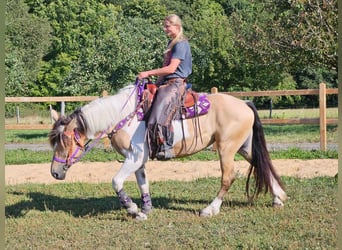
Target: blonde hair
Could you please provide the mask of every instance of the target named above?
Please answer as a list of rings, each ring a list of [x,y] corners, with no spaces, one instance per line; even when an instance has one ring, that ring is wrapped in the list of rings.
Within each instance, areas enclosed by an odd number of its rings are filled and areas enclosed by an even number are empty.
[[[174,14],[172,14],[168,16],[164,19],[164,21],[168,21],[171,25],[178,25],[180,30],[180,31],[177,35],[169,44],[167,48],[164,52],[164,54],[166,54],[171,51],[174,46],[178,41],[184,40],[188,39],[184,36],[183,31],[182,21],[181,19],[178,15]]]

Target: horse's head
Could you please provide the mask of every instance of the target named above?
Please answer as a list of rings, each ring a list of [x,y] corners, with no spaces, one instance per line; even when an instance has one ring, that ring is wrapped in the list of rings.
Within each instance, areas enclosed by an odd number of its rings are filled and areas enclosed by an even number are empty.
[[[56,179],[62,180],[65,179],[67,170],[69,169],[71,165],[77,162],[83,151],[86,138],[84,133],[80,132],[79,128],[77,126],[77,118],[70,116],[66,117],[62,116],[63,117],[54,117],[55,123],[52,129],[49,134],[49,141],[54,151],[52,160],[51,165],[51,175]]]

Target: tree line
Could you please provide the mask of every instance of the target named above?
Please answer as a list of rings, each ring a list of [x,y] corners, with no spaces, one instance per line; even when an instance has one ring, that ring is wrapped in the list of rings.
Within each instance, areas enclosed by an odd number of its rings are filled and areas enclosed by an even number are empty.
[[[104,90],[113,92],[134,81],[138,72],[161,66],[165,47],[168,39],[163,32],[163,20],[166,15],[175,13],[182,17],[185,35],[189,38],[193,56],[193,73],[189,80],[193,85],[193,90],[208,92],[215,86],[221,91],[244,91],[318,88],[319,82],[326,82],[328,87],[337,87],[337,0],[324,0],[320,1],[300,0],[277,1],[265,0],[177,0],[173,1],[157,0],[10,0],[6,2],[6,25],[5,48],[6,82],[5,96],[54,96],[77,95],[98,95]],[[284,97],[272,100],[280,105],[317,103],[317,97]],[[268,101],[266,97],[255,100],[261,104]],[[329,102],[337,103],[337,97],[330,97]]]

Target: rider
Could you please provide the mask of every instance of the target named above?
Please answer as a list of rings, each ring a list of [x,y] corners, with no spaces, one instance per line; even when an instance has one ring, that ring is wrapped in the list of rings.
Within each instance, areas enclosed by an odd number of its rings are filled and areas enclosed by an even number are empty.
[[[148,143],[150,147],[150,156],[152,159],[155,157],[160,160],[174,158],[173,144],[174,130],[173,132],[172,121],[178,109],[181,105],[181,101],[186,89],[186,79],[192,72],[192,58],[190,46],[188,40],[183,34],[183,29],[181,20],[178,15],[173,14],[168,16],[164,20],[164,31],[170,38],[167,48],[164,53],[164,58],[163,67],[141,72],[137,75],[139,79],[147,78],[151,76],[158,76],[156,83],[159,87],[150,115],[147,122],[147,133]]]

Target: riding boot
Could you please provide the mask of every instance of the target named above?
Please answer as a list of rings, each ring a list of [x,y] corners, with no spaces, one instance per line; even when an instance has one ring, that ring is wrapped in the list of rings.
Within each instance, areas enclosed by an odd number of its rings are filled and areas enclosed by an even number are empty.
[[[173,146],[174,134],[172,126],[162,126],[163,141],[161,141],[160,149],[156,156],[157,159],[160,160],[167,160],[175,157],[175,152],[174,154]]]

